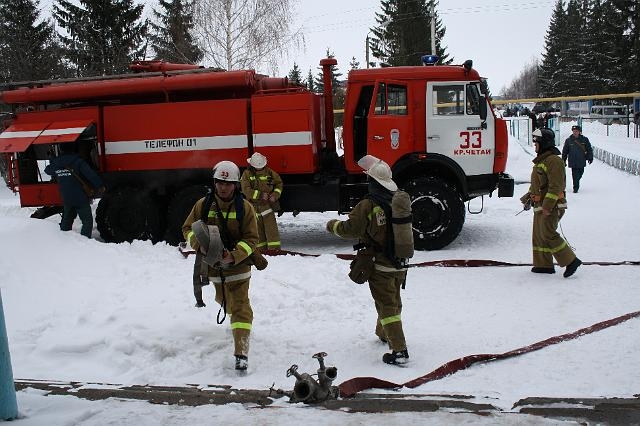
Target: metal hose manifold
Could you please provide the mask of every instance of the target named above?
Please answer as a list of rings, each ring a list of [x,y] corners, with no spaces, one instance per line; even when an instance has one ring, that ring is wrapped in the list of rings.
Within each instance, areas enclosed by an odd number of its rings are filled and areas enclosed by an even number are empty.
[[[326,368],[324,364],[324,358],[328,355],[324,352],[320,352],[313,355],[313,358],[318,359],[320,367],[317,371],[318,379],[317,381],[310,375],[306,373],[301,374],[297,372],[298,366],[294,364],[287,371],[287,377],[293,375],[297,378],[290,400],[292,402],[304,402],[308,403],[321,402],[330,398],[336,398],[338,395],[338,388],[331,386],[333,381],[337,376],[337,367],[331,367]]]

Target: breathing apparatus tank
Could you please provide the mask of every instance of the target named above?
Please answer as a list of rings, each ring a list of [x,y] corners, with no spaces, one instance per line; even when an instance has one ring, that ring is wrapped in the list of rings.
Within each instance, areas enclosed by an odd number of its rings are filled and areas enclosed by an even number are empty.
[[[393,194],[391,205],[392,216],[391,220],[394,239],[394,246],[395,256],[403,262],[414,256],[414,243],[412,223],[412,217],[411,202],[409,194],[404,191],[398,190]]]

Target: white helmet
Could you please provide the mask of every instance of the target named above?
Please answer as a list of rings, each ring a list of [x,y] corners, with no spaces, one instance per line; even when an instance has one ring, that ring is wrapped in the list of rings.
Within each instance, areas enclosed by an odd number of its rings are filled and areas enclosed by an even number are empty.
[[[213,171],[213,176],[214,180],[218,180],[232,182],[240,182],[240,171],[237,165],[230,161],[221,161],[214,166]]]
[[[261,169],[265,167],[267,164],[267,158],[263,155],[257,152],[255,152],[251,157],[247,159],[247,162],[253,167],[257,169]]]
[[[392,192],[397,190],[398,188],[396,184],[392,179],[392,171],[387,163],[371,155],[367,155],[358,160],[358,165],[364,169],[366,174],[373,178],[384,187]]]

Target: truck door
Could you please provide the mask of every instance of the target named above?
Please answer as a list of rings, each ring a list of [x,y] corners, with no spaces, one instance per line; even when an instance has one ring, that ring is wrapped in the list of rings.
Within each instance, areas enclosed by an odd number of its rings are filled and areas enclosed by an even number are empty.
[[[397,158],[410,151],[413,145],[413,136],[411,130],[412,117],[409,112],[408,103],[408,93],[406,83],[387,81],[377,83],[368,117],[367,146],[367,153],[393,164]]]
[[[494,115],[489,111],[485,122],[480,118],[481,103],[487,103],[486,99],[480,94],[479,82],[428,82],[427,89],[426,151],[432,153],[438,153],[450,158],[458,163],[467,175],[489,174],[493,172],[495,141],[495,124]]]

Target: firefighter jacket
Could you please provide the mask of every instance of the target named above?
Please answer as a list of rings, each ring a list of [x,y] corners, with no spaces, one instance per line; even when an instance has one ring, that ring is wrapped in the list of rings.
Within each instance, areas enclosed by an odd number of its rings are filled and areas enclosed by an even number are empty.
[[[593,150],[588,138],[582,135],[580,135],[576,138],[572,135],[565,140],[562,152],[562,158],[565,163],[568,159],[568,166],[571,168],[585,168],[587,160],[590,164],[593,160]]]
[[[103,182],[97,173],[78,154],[72,153],[70,154],[63,154],[50,160],[50,164],[46,166],[45,171],[48,175],[54,176],[59,184],[61,196],[65,205],[76,207],[81,207],[89,204],[90,200],[84,191],[81,184],[69,169],[73,169],[77,175],[84,179],[94,188],[99,188],[103,186]]]
[[[232,246],[229,251],[234,260],[233,264],[224,266],[224,277],[231,277],[250,274],[251,268],[251,261],[250,257],[255,250],[258,239],[257,225],[254,207],[248,202],[242,199],[244,212],[242,219],[237,217],[233,199],[229,201],[223,201],[215,194],[215,201],[209,210],[207,224],[218,226],[223,241],[225,241],[224,233],[226,232]],[[201,219],[204,200],[204,198],[197,201],[185,221],[182,227],[183,236],[195,250],[199,251],[199,246],[191,227],[192,223]],[[220,269],[209,267],[209,277],[220,277]],[[219,213],[223,214],[221,218]]]
[[[533,202],[534,212],[544,209],[550,211],[554,208],[562,209],[566,209],[567,205],[565,195],[565,169],[563,161],[557,154],[561,154],[557,148],[553,147],[552,148],[538,155],[533,161],[534,164],[531,176],[531,184],[528,193],[521,198],[521,201],[524,205],[529,199]]]
[[[261,212],[263,207],[269,207],[269,201],[265,198],[274,194],[276,202],[280,197],[283,189],[283,182],[279,174],[268,167],[258,170],[252,167],[248,167],[243,173],[240,180],[242,192],[246,198],[257,206]]]
[[[357,239],[366,246],[368,250],[373,250],[376,264],[396,270],[392,263],[384,254],[384,248],[386,247],[388,235],[387,218],[383,209],[372,200],[367,197],[359,202],[349,214],[347,221],[332,220],[327,223],[327,230],[342,238],[349,239]]]

